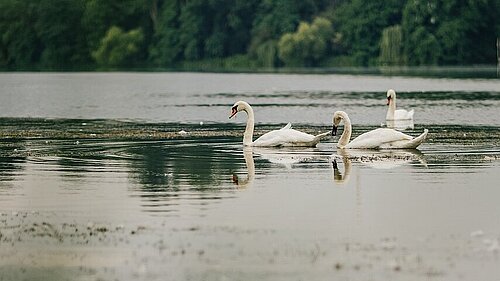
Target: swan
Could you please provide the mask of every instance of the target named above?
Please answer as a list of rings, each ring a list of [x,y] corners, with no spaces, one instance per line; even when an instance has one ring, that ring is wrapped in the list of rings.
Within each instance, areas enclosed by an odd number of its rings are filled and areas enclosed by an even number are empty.
[[[295,130],[291,128],[291,122],[281,129],[269,132],[263,135],[254,141],[252,141],[254,128],[254,113],[252,107],[247,102],[239,101],[232,105],[230,119],[241,111],[245,111],[248,115],[246,127],[243,139],[243,145],[246,146],[274,147],[279,146],[300,146],[313,147],[317,145],[322,137],[327,136],[330,132],[323,133],[316,136]]]
[[[390,88],[387,92],[387,100],[388,110],[386,116],[386,120],[411,120],[413,119],[414,111],[413,109],[409,111],[402,109],[400,109],[396,110],[396,94],[394,90]]]
[[[340,111],[334,112],[332,135],[335,136],[337,131],[338,126],[343,119],[344,123],[344,130],[338,141],[337,146],[339,148],[362,149],[406,149],[415,148],[421,144],[425,139],[428,132],[426,128],[421,135],[415,138],[395,130],[387,128],[379,128],[362,134],[350,142],[351,132],[352,128],[350,120],[346,112]]]

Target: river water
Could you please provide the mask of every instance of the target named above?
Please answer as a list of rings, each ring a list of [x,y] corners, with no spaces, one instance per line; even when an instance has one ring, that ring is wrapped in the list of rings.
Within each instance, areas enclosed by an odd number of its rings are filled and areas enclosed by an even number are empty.
[[[497,280],[500,249],[500,187],[500,81],[496,79],[461,79],[339,75],[153,73],[4,73],[0,77],[0,280],[294,280]],[[398,107],[415,110],[414,124],[404,132],[415,136],[429,128],[428,140],[416,150],[392,151],[336,151],[336,138],[327,138],[315,148],[243,149],[242,140],[246,117],[243,112],[229,121],[230,108],[235,101],[245,100],[254,106],[257,135],[292,122],[295,128],[315,134],[330,130],[333,112],[339,109],[348,112],[352,122],[354,136],[383,125],[387,108],[385,94],[388,88],[394,88],[398,94]]]

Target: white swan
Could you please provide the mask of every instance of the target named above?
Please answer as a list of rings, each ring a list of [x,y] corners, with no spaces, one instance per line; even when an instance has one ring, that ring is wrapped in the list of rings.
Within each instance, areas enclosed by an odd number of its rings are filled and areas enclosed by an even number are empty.
[[[316,136],[295,130],[291,128],[291,124],[289,123],[284,127],[282,129],[269,132],[263,135],[254,141],[252,141],[254,128],[254,114],[253,110],[249,104],[243,101],[239,101],[232,105],[230,118],[231,118],[241,111],[245,111],[248,115],[246,129],[244,133],[243,142],[244,146],[265,146],[269,147],[284,146],[304,146],[313,147],[317,145],[322,137],[327,136],[330,132],[323,133]]]
[[[415,138],[395,130],[387,128],[379,128],[362,134],[350,142],[351,132],[352,128],[350,120],[346,112],[340,111],[334,112],[332,135],[335,136],[337,131],[338,126],[343,119],[344,123],[344,130],[338,141],[337,146],[339,148],[362,149],[404,149],[415,148],[421,144],[425,139],[428,132],[426,128],[421,135]]]
[[[400,109],[396,110],[396,94],[394,90],[390,88],[387,92],[387,100],[388,110],[386,116],[386,120],[411,120],[413,119],[414,111],[413,109],[409,111],[402,109]]]

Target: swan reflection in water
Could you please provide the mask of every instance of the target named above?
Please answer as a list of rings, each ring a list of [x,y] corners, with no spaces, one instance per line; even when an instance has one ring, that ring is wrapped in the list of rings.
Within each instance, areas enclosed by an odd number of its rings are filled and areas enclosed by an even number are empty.
[[[332,178],[335,183],[340,184],[347,183],[352,173],[352,163],[359,163],[366,166],[377,169],[393,169],[400,166],[410,165],[418,160],[421,166],[427,167],[427,163],[423,154],[418,149],[390,150],[363,150],[337,149],[337,154],[332,155],[329,159],[332,172]],[[292,164],[304,162],[312,162],[319,160],[324,161],[325,155],[318,155],[312,150],[307,153],[292,151],[288,150],[284,151],[274,149],[270,149],[250,147],[243,147],[243,154],[248,175],[244,176],[233,174],[232,180],[234,184],[241,188],[252,186],[255,175],[255,166],[253,157],[254,151],[262,158],[268,160],[269,162],[283,165],[289,169],[292,169]]]
[[[423,166],[427,168],[427,163],[423,154],[417,149],[409,149],[387,150],[358,150],[338,149],[337,154],[343,158],[347,158],[352,161],[357,162],[376,169],[391,169],[417,161]]]
[[[316,160],[322,156],[317,155],[317,149],[313,148],[296,148],[290,147],[277,149],[275,148],[254,147],[253,150],[259,157],[268,161],[272,163],[284,166],[288,169],[292,169],[292,166],[295,164],[307,162],[312,162]]]
[[[255,168],[253,156],[253,151],[252,147],[244,147],[243,150],[243,154],[247,171],[247,176],[243,178],[237,175],[238,174],[233,174],[233,175],[232,179],[234,184],[241,188],[245,188],[252,185],[255,175]]]
[[[418,149],[392,150],[382,151],[364,150],[358,150],[338,149],[336,154],[332,155],[331,160],[333,175],[333,180],[337,183],[347,183],[351,174],[352,162],[360,163],[363,165],[376,169],[392,169],[418,161],[423,167],[427,167],[427,163],[423,154]],[[343,164],[343,173],[339,164]]]
[[[351,160],[347,157],[338,157],[337,155],[333,155],[331,161],[331,167],[333,171],[332,175],[333,179],[333,181],[339,184],[347,183],[349,181],[349,177],[351,172]],[[337,160],[341,160],[343,167],[344,172],[343,172],[339,169],[339,165]]]

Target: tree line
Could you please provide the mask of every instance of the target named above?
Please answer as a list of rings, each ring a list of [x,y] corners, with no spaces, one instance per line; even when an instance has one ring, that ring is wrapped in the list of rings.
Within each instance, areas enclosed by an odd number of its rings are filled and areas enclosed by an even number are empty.
[[[194,68],[205,65],[209,67],[251,69],[256,68],[405,65],[453,65],[496,64],[497,57],[496,41],[500,36],[500,1],[495,0],[258,0],[20,0],[0,0],[0,69],[9,70],[37,69],[44,70],[77,70],[143,68],[176,69]]]

